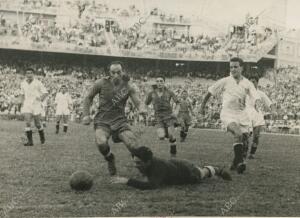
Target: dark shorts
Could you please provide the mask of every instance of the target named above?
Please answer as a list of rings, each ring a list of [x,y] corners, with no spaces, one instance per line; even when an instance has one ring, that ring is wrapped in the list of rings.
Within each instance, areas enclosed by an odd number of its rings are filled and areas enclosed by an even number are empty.
[[[174,126],[175,123],[177,123],[177,118],[172,115],[168,115],[166,116],[156,116],[156,126],[159,128],[165,128],[169,127]]]
[[[190,126],[191,124],[191,118],[189,114],[190,113],[179,113],[178,116],[178,120],[179,124],[183,127]]]
[[[127,121],[126,117],[121,117],[121,116],[114,119],[109,119],[111,120],[106,119],[102,119],[102,117],[101,116],[97,114],[94,119],[94,129],[101,129],[111,135],[112,137],[113,142],[118,143],[123,141],[119,138],[119,134],[125,131],[131,131],[131,129],[127,122]]]

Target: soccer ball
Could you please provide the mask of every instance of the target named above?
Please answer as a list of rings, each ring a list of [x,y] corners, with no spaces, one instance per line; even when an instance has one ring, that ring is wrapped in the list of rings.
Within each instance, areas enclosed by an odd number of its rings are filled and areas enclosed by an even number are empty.
[[[74,190],[79,191],[85,191],[90,190],[93,184],[93,179],[91,175],[88,172],[84,171],[76,171],[71,175],[69,183],[71,188]]]

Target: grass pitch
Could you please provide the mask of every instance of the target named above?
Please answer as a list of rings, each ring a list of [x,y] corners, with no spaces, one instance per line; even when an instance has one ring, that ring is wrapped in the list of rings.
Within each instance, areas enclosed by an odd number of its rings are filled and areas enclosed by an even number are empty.
[[[55,130],[55,123],[49,123],[46,129],[46,145],[41,145],[36,132],[34,136],[34,147],[24,147],[20,139],[23,134],[24,123],[16,121],[1,121],[0,128],[0,217],[71,217],[104,216],[247,216],[300,216],[300,136],[262,135],[256,158],[248,161],[246,172],[242,176],[232,172],[233,181],[227,182],[217,179],[209,179],[198,185],[176,186],[149,191],[141,191],[122,185],[110,184],[106,163],[94,144],[94,136],[92,126],[86,127],[79,124],[70,124],[69,131],[65,136],[62,132],[58,135],[54,134]],[[233,155],[231,136],[225,132],[191,129],[185,143],[178,143],[178,158],[187,159],[201,165],[216,165],[229,167]],[[130,156],[124,145],[111,143],[111,148],[115,155],[119,175],[128,176],[138,176],[137,170],[133,166]],[[158,157],[169,158],[169,149],[167,141],[159,141],[156,136],[154,128],[147,128],[145,133],[140,139],[141,145],[149,146]],[[77,170],[86,170],[94,176],[94,185],[90,191],[84,192],[76,192],[70,189],[69,184],[70,175]]]

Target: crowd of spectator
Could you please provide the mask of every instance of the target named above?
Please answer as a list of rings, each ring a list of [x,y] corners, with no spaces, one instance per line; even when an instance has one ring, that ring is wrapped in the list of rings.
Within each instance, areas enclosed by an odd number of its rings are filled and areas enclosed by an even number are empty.
[[[158,28],[151,31],[143,29],[143,24],[133,31],[132,28],[119,25],[119,21],[125,17],[141,17],[141,12],[134,4],[125,9],[119,8],[113,8],[106,4],[95,3],[95,1],[65,1],[64,8],[77,11],[78,17],[73,19],[69,24],[62,24],[56,19],[45,19],[44,13],[30,13],[25,15],[25,22],[20,23],[15,20],[9,20],[4,13],[0,14],[1,19],[0,36],[2,42],[2,46],[13,46],[28,49],[46,49],[54,51],[70,51],[82,53],[134,56],[157,57],[187,59],[227,60],[229,56],[245,56],[245,59],[254,58],[267,52],[273,47],[277,39],[276,31],[247,22],[239,28],[233,26],[230,33],[217,36],[209,36],[204,33],[197,35],[192,35],[187,32],[178,31],[170,25],[169,28]],[[158,17],[162,22],[183,23],[188,21],[183,15],[167,15],[156,8],[150,11],[150,17]],[[35,8],[42,8],[55,7],[55,3],[49,0],[24,0],[21,5],[23,9],[29,5]],[[110,17],[106,14],[110,14],[114,21],[102,19],[100,22],[97,17],[100,15]]]
[[[267,121],[267,131],[281,131],[295,127],[300,125],[300,78],[298,68],[290,68],[271,69],[267,71],[266,78],[261,79],[268,82],[261,82],[260,87],[271,99],[277,105],[277,116]],[[101,78],[106,75],[104,68],[100,69],[94,74],[89,74],[83,71],[84,68],[73,68],[72,71],[66,72],[62,69],[45,66],[42,68],[36,68],[40,74],[38,77],[45,85],[49,93],[46,104],[47,113],[50,120],[54,117],[55,111],[53,104],[56,93],[62,85],[66,85],[74,101],[72,116],[72,120],[80,120],[82,111],[82,101],[88,89],[95,80]],[[199,114],[199,108],[209,85],[215,81],[204,77],[188,77],[190,76],[178,77],[167,78],[167,86],[179,96],[182,90],[187,90],[191,101],[194,107],[194,111],[196,115],[193,119],[193,126],[203,128],[221,128],[220,115],[221,103],[220,96],[212,98],[207,106],[209,112],[204,116]],[[20,114],[21,103],[20,96],[20,84],[24,77],[18,68],[12,65],[6,65],[2,64],[0,67],[0,110],[2,115],[14,117]],[[131,73],[133,79],[132,81],[138,89],[140,97],[144,101],[147,94],[151,89],[154,79],[147,76],[136,77],[135,73]],[[133,122],[137,122],[143,120],[148,126],[154,123],[154,111],[150,108],[147,118],[141,117],[133,111],[127,110],[129,119]],[[95,102],[92,110],[94,114],[97,110],[97,102]],[[130,103],[127,109],[131,108]]]

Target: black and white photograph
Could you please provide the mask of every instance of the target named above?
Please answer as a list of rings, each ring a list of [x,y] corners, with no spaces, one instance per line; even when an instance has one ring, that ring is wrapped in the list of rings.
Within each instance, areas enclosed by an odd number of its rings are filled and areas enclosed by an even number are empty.
[[[159,218],[189,217],[300,217],[300,0],[0,0],[0,218],[71,217],[151,217]]]

